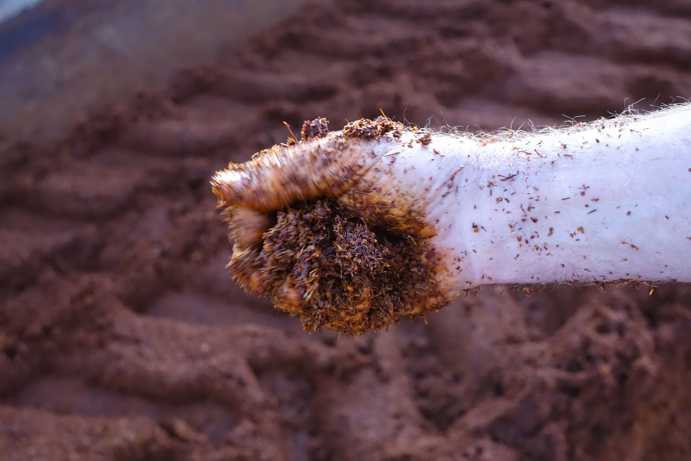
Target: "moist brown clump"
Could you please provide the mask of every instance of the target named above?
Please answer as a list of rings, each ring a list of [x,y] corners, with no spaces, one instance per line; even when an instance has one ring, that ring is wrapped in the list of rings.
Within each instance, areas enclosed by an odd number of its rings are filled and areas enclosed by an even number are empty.
[[[323,117],[319,117],[312,120],[305,120],[302,125],[300,134],[303,141],[324,137],[329,131],[329,120]]]
[[[396,122],[385,116],[380,116],[375,119],[362,118],[358,120],[349,123],[344,126],[343,130],[344,136],[352,138],[375,139],[391,132],[396,138],[405,127],[401,123]]]
[[[321,200],[278,212],[275,225],[264,233],[262,247],[257,260],[267,294],[272,298],[276,307],[300,318],[306,330],[316,330],[323,327],[350,334],[356,334],[386,327],[401,317],[422,315],[428,308],[422,301],[435,287],[434,277],[429,260],[430,250],[426,241],[406,234],[395,234],[372,227],[361,218],[330,200]]]

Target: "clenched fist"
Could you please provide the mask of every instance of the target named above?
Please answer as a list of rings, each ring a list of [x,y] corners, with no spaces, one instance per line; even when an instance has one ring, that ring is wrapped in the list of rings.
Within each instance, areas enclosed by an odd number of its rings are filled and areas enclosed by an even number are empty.
[[[340,131],[328,132],[324,118],[304,123],[301,138],[257,153],[250,161],[219,171],[212,180],[212,189],[227,220],[234,245],[229,267],[233,276],[248,292],[270,298],[277,308],[300,317],[308,330],[326,327],[348,333],[358,333],[387,326],[402,316],[416,316],[439,308],[464,291],[484,284],[527,284],[691,281],[691,106],[683,105],[641,116],[631,115],[574,126],[531,133],[507,132],[495,134],[439,133],[401,125],[384,117],[350,123]]]

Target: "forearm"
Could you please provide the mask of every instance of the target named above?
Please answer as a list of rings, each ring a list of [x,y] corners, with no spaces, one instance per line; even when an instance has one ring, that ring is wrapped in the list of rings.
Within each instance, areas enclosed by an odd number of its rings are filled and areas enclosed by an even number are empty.
[[[485,284],[518,284],[636,280],[652,282],[691,280],[691,106],[683,106],[636,118],[625,117],[580,127],[529,134],[508,134],[486,138],[434,134],[429,144],[409,143],[405,136],[398,145],[380,146],[397,158],[396,172],[417,195],[430,197],[429,218],[436,228],[435,242],[453,255],[450,272],[457,290]]]
[[[631,281],[658,282],[691,280],[691,108],[690,104],[639,117],[628,116],[562,129],[530,133],[506,132],[492,135],[446,134],[405,127],[385,118],[355,121],[339,131],[271,147],[244,164],[231,164],[211,181],[235,244],[229,267],[236,280],[250,292],[270,297],[278,308],[300,317],[308,330],[325,326],[351,334],[384,327],[402,317],[416,316],[442,307],[464,290],[486,284],[533,284]]]

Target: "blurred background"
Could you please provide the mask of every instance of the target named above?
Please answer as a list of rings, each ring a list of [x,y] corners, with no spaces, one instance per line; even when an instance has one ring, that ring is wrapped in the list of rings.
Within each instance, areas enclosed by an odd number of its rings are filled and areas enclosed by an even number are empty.
[[[329,333],[305,334],[297,321],[246,295],[231,282],[224,267],[231,251],[207,184],[212,173],[230,161],[244,160],[257,150],[288,138],[284,120],[297,130],[303,120],[325,115],[336,129],[349,120],[380,113],[417,125],[485,130],[509,127],[526,129],[609,115],[635,103],[640,111],[685,100],[691,95],[691,3],[687,0],[437,0],[282,0],[60,0],[28,1],[0,0],[0,439],[1,460],[502,460],[691,460],[691,287],[554,288],[530,294],[499,288],[484,289],[423,320],[404,322],[385,332],[350,338]]]

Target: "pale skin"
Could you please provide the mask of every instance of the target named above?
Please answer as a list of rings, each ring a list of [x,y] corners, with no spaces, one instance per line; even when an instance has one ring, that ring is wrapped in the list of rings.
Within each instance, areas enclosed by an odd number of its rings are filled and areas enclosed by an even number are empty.
[[[549,129],[531,133],[507,132],[490,135],[438,133],[407,128],[363,139],[336,132],[292,146],[278,146],[265,156],[217,173],[212,183],[221,207],[234,210],[231,225],[236,254],[259,242],[272,212],[299,202],[328,196],[369,217],[428,240],[442,258],[436,278],[449,301],[466,290],[488,284],[534,285],[541,284],[633,282],[691,282],[691,105],[685,104],[642,115],[628,115],[560,129]],[[414,226],[406,217],[415,216]]]

